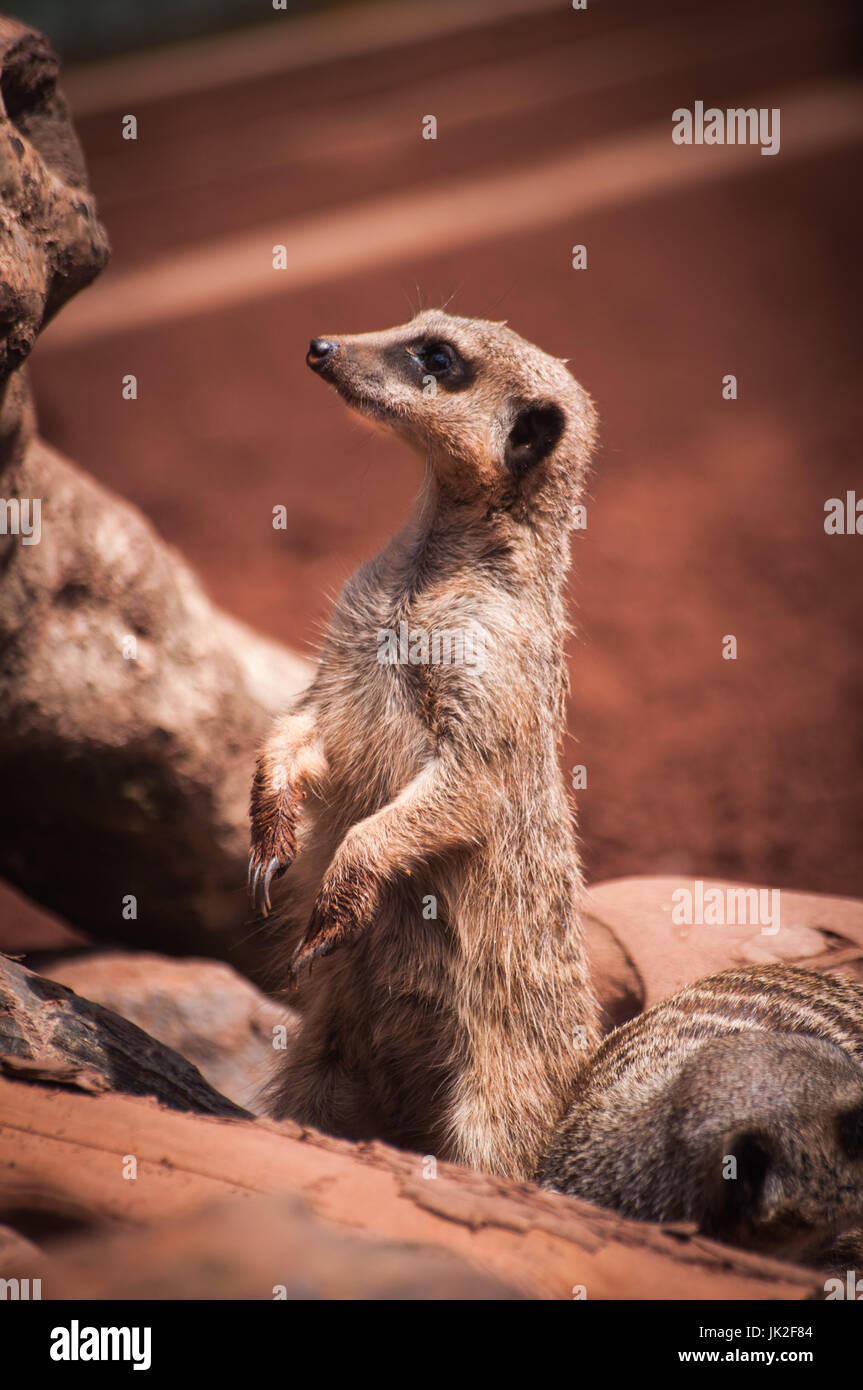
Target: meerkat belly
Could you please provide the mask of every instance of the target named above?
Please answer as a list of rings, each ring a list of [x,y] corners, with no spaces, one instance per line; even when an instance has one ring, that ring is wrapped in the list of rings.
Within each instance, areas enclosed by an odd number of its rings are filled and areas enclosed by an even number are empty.
[[[325,966],[314,980],[304,1014],[304,1026],[281,1082],[278,1112],[354,1141],[375,1137],[400,1147],[441,1155],[455,1045],[456,1020],[451,1007],[450,962],[452,943],[443,920],[429,915],[423,901],[428,884],[416,881],[392,886],[385,894],[372,932]]]

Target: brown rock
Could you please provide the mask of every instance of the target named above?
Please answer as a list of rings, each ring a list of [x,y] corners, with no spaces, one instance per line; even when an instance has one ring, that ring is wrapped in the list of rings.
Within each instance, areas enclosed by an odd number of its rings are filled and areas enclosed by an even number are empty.
[[[126,1018],[194,1064],[217,1091],[256,1113],[261,1109],[257,1097],[272,1065],[274,1029],[284,1027],[289,1037],[297,1025],[296,1016],[268,998],[226,964],[198,959],[179,960],[148,953],[109,952],[54,959],[43,966],[46,973],[81,995]]]
[[[597,990],[614,1022],[621,1021],[617,1015],[635,999],[645,1009],[696,979],[739,964],[780,960],[825,970],[839,970],[863,982],[863,904],[860,900],[780,890],[779,932],[766,934],[759,925],[677,925],[672,921],[673,893],[680,888],[694,889],[695,879],[657,877],[623,879],[592,885],[586,897],[585,914],[590,946],[598,970]],[[704,879],[704,892],[712,888],[751,890],[759,886]]]
[[[59,982],[37,974],[5,956],[0,956],[0,1072],[31,1083],[52,1083],[96,1095],[111,1090],[132,1095],[157,1098],[170,1107],[212,1115],[248,1117],[250,1113],[211,1087],[195,1066],[126,1019],[79,995]]]
[[[78,1239],[53,1258],[42,1257],[44,1298],[163,1300],[205,1299],[318,1300],[517,1299],[523,1297],[517,1289],[478,1269],[461,1256],[432,1245],[375,1239],[370,1233],[355,1233],[323,1222],[300,1198],[254,1196],[223,1202],[178,1220],[135,1232]]]
[[[15,1278],[32,1277],[34,1273],[38,1273],[39,1265],[45,1263],[45,1256],[37,1245],[9,1226],[0,1225],[0,1278]]]
[[[66,300],[94,279],[107,262],[109,251],[106,232],[97,218],[94,199],[87,189],[84,160],[62,95],[57,87],[58,59],[42,35],[0,16],[0,63],[2,67],[2,109],[0,113],[0,308],[4,330],[0,334],[0,379],[4,379],[26,359],[40,330]]]
[[[77,948],[87,943],[85,934],[70,927],[51,914],[41,909],[6,884],[0,882],[0,952],[14,956],[44,951],[57,953]]]
[[[248,1207],[249,1225],[231,1215],[226,1226],[232,1263],[218,1293],[236,1289],[239,1297],[288,1279],[277,1239],[257,1250],[259,1223],[249,1193],[300,1197],[327,1227],[372,1238],[380,1247],[410,1243],[449,1252],[525,1296],[571,1300],[580,1285],[589,1298],[803,1299],[823,1293],[823,1276],[722,1246],[678,1228],[672,1233],[648,1224],[632,1222],[573,1198],[439,1163],[432,1176],[428,1160],[377,1144],[356,1144],[330,1139],[286,1122],[278,1125],[265,1120],[224,1120],[167,1109],[150,1100],[115,1094],[94,1095],[0,1076],[0,1219],[25,1234],[34,1207],[41,1209],[42,1247],[60,1253],[46,1231],[52,1217],[67,1231],[70,1219],[97,1225],[153,1226],[193,1219],[189,1236],[172,1247],[170,1230],[119,1247],[107,1266],[130,1283],[164,1277],[171,1248],[210,1297],[219,1278],[204,1268],[214,1249],[207,1235],[207,1208],[224,1199],[239,1198]],[[68,1267],[69,1281],[56,1285],[63,1297],[106,1288],[95,1253]],[[333,1278],[329,1248],[319,1258],[320,1278]],[[135,1180],[123,1177],[130,1155],[135,1159]],[[141,1269],[125,1269],[127,1258],[141,1258]]]
[[[583,918],[593,986],[601,1006],[600,1023],[603,1032],[607,1032],[644,1010],[644,985],[634,963],[609,925],[590,912],[586,912]]]
[[[229,958],[254,971],[261,954],[249,942],[244,890],[248,848],[247,806],[255,751],[276,714],[309,677],[308,664],[213,607],[188,569],[140,513],[88,478],[39,438],[24,363],[45,323],[106,264],[108,248],[57,78],[58,63],[44,37],[11,20],[0,21],[0,494],[14,522],[0,534],[0,784],[15,791],[0,800],[0,874],[29,896],[93,937],[177,953]]]

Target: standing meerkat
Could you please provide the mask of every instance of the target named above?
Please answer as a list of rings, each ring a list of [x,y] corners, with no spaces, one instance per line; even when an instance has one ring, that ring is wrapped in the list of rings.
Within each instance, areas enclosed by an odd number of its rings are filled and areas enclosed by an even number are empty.
[[[783,967],[751,968],[705,980],[616,1031],[595,1052],[597,1025],[579,916],[580,878],[569,803],[557,760],[566,698],[564,581],[569,565],[569,539],[594,433],[593,405],[565,367],[503,326],[430,312],[388,332],[312,341],[307,362],[355,409],[394,428],[425,459],[425,478],[413,518],[383,551],[350,579],[336,605],[316,677],[261,752],[252,792],[251,888],[255,902],[267,913],[274,878],[287,874],[280,918],[289,975],[301,984],[301,1028],[271,1089],[271,1112],[354,1139],[373,1137],[508,1176],[528,1177],[645,1219],[691,1219],[718,1236],[783,1252],[824,1245],[859,1212],[863,991],[845,982]],[[743,1180],[725,1183],[720,1163],[731,1156]]]
[[[314,681],[276,728],[260,756],[252,790],[250,882],[254,902],[266,913],[274,877],[286,873],[281,918],[291,977],[300,982],[301,1030],[271,1090],[271,1112],[353,1139],[374,1137],[499,1174],[532,1175],[576,1077],[599,1034],[578,910],[581,884],[570,805],[558,762],[567,691],[564,596],[570,539],[595,430],[594,406],[564,365],[502,325],[428,310],[400,328],[312,341],[307,364],[359,413],[385,423],[417,451],[426,468],[414,515],[388,545],[349,580],[336,604]]]
[[[708,1235],[787,1258],[831,1265],[850,1257],[840,1242],[843,1234],[858,1228],[848,1248],[863,1256],[863,1059],[863,989],[850,981],[780,964],[737,968],[703,979],[621,1026],[605,1038],[576,1082],[572,1102],[536,1175],[542,1184],[647,1221],[693,1221]]]

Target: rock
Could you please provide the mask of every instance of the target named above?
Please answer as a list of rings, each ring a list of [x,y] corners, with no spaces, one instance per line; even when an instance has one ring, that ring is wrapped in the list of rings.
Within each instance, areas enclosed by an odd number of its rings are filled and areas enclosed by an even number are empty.
[[[3,325],[0,335],[0,378],[4,379],[25,360],[43,326],[66,300],[92,281],[108,261],[108,237],[97,216],[94,199],[87,188],[84,160],[61,93],[56,86],[59,61],[42,35],[0,15],[0,62],[2,69],[4,107],[0,123],[0,303]]]
[[[42,952],[60,953],[86,945],[87,939],[85,934],[70,927],[50,913],[41,909],[6,884],[0,881],[0,952],[13,956]]]
[[[38,1274],[40,1263],[44,1266],[45,1257],[41,1249],[33,1242],[11,1227],[0,1224],[0,1278],[14,1278],[31,1277]]]
[[[603,921],[589,913],[584,916],[583,923],[587,938],[587,946],[593,985],[601,1007],[601,1025],[603,1033],[609,1032],[643,1010],[644,985],[633,962],[611,928]]]
[[[590,949],[597,972],[597,991],[609,1017],[617,1024],[621,1011],[647,1008],[698,978],[741,964],[782,961],[824,970],[838,970],[863,982],[863,901],[825,895],[779,890],[779,931],[773,932],[756,923],[721,925],[678,924],[672,920],[673,894],[683,888],[694,894],[696,879],[661,877],[620,879],[593,885],[587,894],[584,911]],[[759,886],[704,879],[703,892],[718,888],[724,895],[730,890],[759,891]]]
[[[823,1275],[729,1248],[676,1226],[670,1231],[624,1218],[570,1197],[441,1162],[379,1144],[338,1141],[288,1122],[222,1119],[177,1111],[130,1095],[91,1093],[0,1076],[0,1208],[4,1221],[52,1255],[42,1266],[44,1297],[134,1297],[160,1289],[169,1296],[273,1298],[273,1285],[283,1284],[297,1297],[307,1258],[313,1287],[385,1298],[400,1278],[414,1295],[423,1289],[423,1266],[429,1246],[449,1254],[527,1297],[572,1300],[577,1285],[589,1299],[807,1299],[823,1293]],[[302,1199],[320,1225],[291,1228],[291,1212],[256,1207],[255,1196]],[[449,1280],[453,1296],[461,1297],[467,1275],[454,1265],[436,1261],[424,1296],[439,1296]],[[214,1202],[239,1201],[224,1221],[212,1215]],[[90,1227],[70,1247],[69,1216]],[[334,1231],[370,1242],[360,1247],[326,1238]],[[112,1226],[119,1244],[103,1245],[107,1224]],[[135,1158],[135,1181],[122,1176],[131,1157]],[[38,1200],[40,1233],[32,1228],[31,1212]],[[411,1269],[405,1243],[421,1252]],[[26,1175],[27,1210],[22,1212],[22,1173]],[[182,1266],[180,1282],[173,1279],[173,1260]]]
[[[262,957],[248,931],[244,888],[248,859],[248,799],[256,751],[275,717],[313,673],[308,663],[213,606],[192,573],[141,513],[96,483],[40,439],[25,362],[43,328],[71,296],[91,282],[106,263],[109,243],[86,182],[84,162],[57,80],[58,60],[42,35],[0,16],[0,468],[3,503],[11,521],[0,533],[0,785],[15,791],[0,799],[0,876],[73,926],[106,943],[230,959],[251,973]],[[142,906],[140,913],[127,911],[130,897]]]
[[[369,1232],[357,1233],[325,1224],[300,1197],[259,1196],[222,1202],[184,1218],[130,1233],[92,1236],[70,1242],[54,1258],[44,1259],[43,1298],[148,1300],[157,1299],[351,1300],[518,1299],[524,1296],[514,1287],[472,1265],[460,1255],[429,1244],[375,1239]]]
[[[296,1015],[274,1003],[228,965],[201,959],[176,959],[149,953],[107,952],[57,958],[41,965],[45,973],[81,995],[126,1018],[194,1064],[217,1091],[257,1114],[262,1110],[258,1097],[273,1060],[273,1029],[284,1025],[288,1038],[297,1027]]]
[[[252,1118],[249,1112],[212,1088],[192,1063],[123,1017],[79,995],[61,983],[31,971],[0,954],[0,1074],[25,1082],[61,1086],[96,1096],[109,1091],[160,1101],[169,1108],[213,1116]]]

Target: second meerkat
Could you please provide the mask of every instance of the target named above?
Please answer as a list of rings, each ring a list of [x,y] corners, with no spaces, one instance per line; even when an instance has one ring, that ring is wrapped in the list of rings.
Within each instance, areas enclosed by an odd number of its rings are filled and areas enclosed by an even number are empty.
[[[314,681],[276,728],[260,757],[252,794],[251,892],[266,912],[273,878],[287,870],[282,918],[294,977],[302,981],[302,1027],[272,1090],[272,1112],[352,1138],[375,1137],[492,1172],[525,1177],[533,1172],[599,1031],[579,918],[580,878],[571,809],[558,762],[567,691],[564,596],[570,539],[596,426],[592,402],[564,365],[504,326],[430,311],[386,332],[312,340],[307,363],[357,411],[388,425],[417,450],[426,468],[414,514],[405,527],[348,581],[336,605]]]

